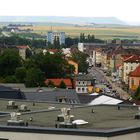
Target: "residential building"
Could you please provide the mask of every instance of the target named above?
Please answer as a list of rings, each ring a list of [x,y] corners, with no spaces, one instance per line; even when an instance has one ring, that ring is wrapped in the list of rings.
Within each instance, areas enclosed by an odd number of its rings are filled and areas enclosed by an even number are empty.
[[[60,39],[59,40],[60,45],[65,44],[65,32],[53,31],[49,31],[47,35],[47,41],[52,44],[54,43],[54,39],[56,38]]]
[[[122,74],[123,76],[122,70],[123,66],[122,68],[122,64],[118,64],[116,67],[116,69],[117,75],[120,80],[122,79]]]
[[[67,57],[71,57],[71,48],[62,48],[62,50],[63,54]]]
[[[130,84],[129,83],[129,82],[128,79],[129,81],[128,75],[129,77],[130,72],[134,71],[140,64],[140,56],[134,55],[132,56],[131,56],[128,58],[124,60],[123,67],[123,80],[126,85]]]
[[[19,54],[24,61],[26,58],[26,50],[30,48],[29,47],[28,45],[26,46],[17,46],[18,50],[19,50]]]
[[[102,64],[102,49],[96,49],[95,52],[95,65],[97,66],[101,66]],[[94,54],[94,51],[93,52]]]
[[[131,90],[135,90],[139,87],[137,86],[140,86],[140,64],[135,70],[130,73],[129,78],[129,89]]]
[[[76,76],[75,79],[76,92],[79,93],[88,93],[93,92],[93,86],[95,81],[95,77],[90,75],[86,75],[80,74]]]

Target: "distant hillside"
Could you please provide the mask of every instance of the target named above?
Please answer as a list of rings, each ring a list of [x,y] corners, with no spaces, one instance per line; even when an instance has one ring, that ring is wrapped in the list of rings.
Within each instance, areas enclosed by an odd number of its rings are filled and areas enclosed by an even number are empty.
[[[125,25],[127,24],[123,21],[122,21],[117,18],[113,17],[70,17],[54,16],[0,16],[0,22],[44,22],[61,23],[78,24],[114,24]]]

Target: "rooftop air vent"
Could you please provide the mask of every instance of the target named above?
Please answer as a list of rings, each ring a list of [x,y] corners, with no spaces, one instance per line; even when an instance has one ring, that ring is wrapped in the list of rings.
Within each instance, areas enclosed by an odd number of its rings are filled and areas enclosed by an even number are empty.
[[[16,105],[15,101],[9,101],[7,107],[7,109],[17,109],[18,107],[18,105]]]
[[[9,115],[11,115],[11,119],[7,121],[7,125],[14,126],[25,126],[25,122],[22,120],[20,120],[20,115],[22,114],[14,112],[13,112]]]
[[[57,125],[59,125],[59,128],[76,128],[76,124],[72,124],[72,123],[74,116],[75,115],[70,115],[70,108],[61,108],[61,112],[63,113],[57,116],[57,120],[58,124],[57,123],[56,126],[57,128]]]
[[[28,105],[22,104],[20,107],[19,112],[23,112],[30,111],[27,106]]]

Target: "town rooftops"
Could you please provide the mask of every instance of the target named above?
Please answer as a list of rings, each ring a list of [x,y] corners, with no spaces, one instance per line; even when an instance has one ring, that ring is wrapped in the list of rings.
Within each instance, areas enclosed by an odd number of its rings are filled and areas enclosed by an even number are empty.
[[[134,71],[130,73],[130,77],[140,77],[140,64]]]
[[[125,59],[124,62],[129,63],[127,62],[133,63],[131,62],[136,63],[140,63],[140,56],[134,55],[130,56],[130,57]]]

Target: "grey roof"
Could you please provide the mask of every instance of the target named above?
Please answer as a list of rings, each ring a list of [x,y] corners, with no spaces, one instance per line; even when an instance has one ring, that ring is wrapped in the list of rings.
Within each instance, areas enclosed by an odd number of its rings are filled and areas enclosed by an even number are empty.
[[[66,97],[67,101],[70,102],[70,100],[71,100],[77,103],[80,103],[79,100],[78,96],[75,90],[73,89],[67,89],[69,90],[63,89],[58,89],[50,91],[46,91],[38,92],[39,91],[33,92],[35,91],[24,92],[25,98],[25,99],[30,100],[46,101],[58,102],[57,101],[57,99],[60,97]]]
[[[90,129],[107,130],[117,128],[124,128],[134,126],[139,126],[140,124],[140,123],[139,119],[134,119],[136,113],[137,115],[138,111],[138,110],[136,106],[130,106],[120,105],[120,109],[118,109],[118,106],[99,105],[97,106],[76,106],[76,104],[73,108],[72,105],[63,104],[43,103],[35,102],[35,106],[33,106],[33,102],[17,101],[16,102],[17,105],[25,104],[30,108],[31,112],[22,113],[20,118],[29,123],[29,126],[36,127],[46,127],[55,128],[55,123],[57,119],[57,116],[61,113],[60,109],[63,107],[70,107],[71,109],[71,115],[74,115],[74,120],[79,119],[85,120],[89,123],[85,125],[78,126],[79,129],[83,129],[92,130]],[[7,109],[6,106],[8,102],[9,101],[6,101],[0,100],[0,110],[4,112],[9,112],[18,111],[15,109],[16,110]],[[1,125],[6,125],[8,120],[11,118],[8,115],[4,117],[0,117],[0,121]],[[33,121],[32,122],[28,121],[31,116],[33,117]],[[55,107],[55,109],[53,110],[49,110],[49,107]]]
[[[0,85],[0,98],[14,99],[23,99],[24,97],[22,93],[21,93],[19,89],[14,89],[10,87],[7,87]]]

